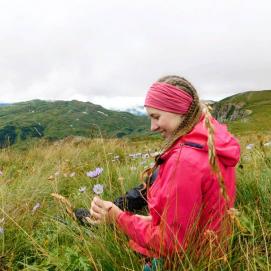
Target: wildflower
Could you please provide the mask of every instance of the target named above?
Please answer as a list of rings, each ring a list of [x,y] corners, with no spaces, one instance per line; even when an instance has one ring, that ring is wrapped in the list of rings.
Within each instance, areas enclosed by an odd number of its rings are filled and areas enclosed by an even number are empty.
[[[149,165],[152,169],[153,166],[154,168],[155,162],[151,162]]]
[[[0,169],[0,177],[4,175],[2,171]]]
[[[2,227],[0,227],[0,233],[1,235],[4,234],[4,228]]]
[[[254,144],[248,144],[246,147],[247,150],[251,150],[254,146]]]
[[[58,171],[54,173],[55,176],[59,176],[60,174],[60,172]]]
[[[271,147],[271,141],[270,141],[266,143],[264,143],[264,146],[269,147]]]
[[[135,159],[141,157],[142,154],[140,153],[131,153],[133,154],[129,154],[129,156],[130,158]]]
[[[119,158],[119,155],[115,155],[117,156],[114,156],[114,160],[119,160],[120,156]]]
[[[41,205],[38,201],[38,203],[36,203],[32,210],[32,213],[35,213],[37,209],[38,209],[42,206]]]
[[[151,156],[147,153],[146,154],[142,154],[142,159],[147,159]]]
[[[136,167],[134,166],[133,166],[129,168],[131,169],[129,170],[136,171]]]
[[[99,176],[103,171],[103,168],[101,168],[97,167],[94,171],[90,171],[86,173],[87,176],[91,178],[95,178]]]
[[[86,191],[86,187],[84,186],[82,187],[80,187],[79,190],[80,193],[84,193]]]
[[[73,173],[69,173],[71,174],[68,176],[73,177],[75,176],[75,172],[71,172]]]
[[[103,193],[104,186],[101,184],[95,184],[93,187],[93,192],[98,195]]]

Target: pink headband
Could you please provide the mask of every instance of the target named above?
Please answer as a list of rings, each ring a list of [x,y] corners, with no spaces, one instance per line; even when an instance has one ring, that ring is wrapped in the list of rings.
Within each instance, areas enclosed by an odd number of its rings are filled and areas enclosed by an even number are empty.
[[[189,109],[192,102],[192,97],[187,92],[172,85],[167,83],[155,82],[150,88],[146,96],[144,106],[152,107],[158,109],[165,111],[179,114],[183,114],[187,113]]]

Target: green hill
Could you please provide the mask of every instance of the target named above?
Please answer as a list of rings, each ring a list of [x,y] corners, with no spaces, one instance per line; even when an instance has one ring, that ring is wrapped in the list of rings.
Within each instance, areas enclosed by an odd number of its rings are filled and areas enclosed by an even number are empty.
[[[263,134],[271,134],[271,116],[271,90],[264,90],[262,91],[250,91],[231,96],[224,99],[214,104],[213,109],[213,113],[215,117],[219,120],[228,124],[230,130],[235,134],[241,135],[248,134],[258,133]]]
[[[100,132],[105,137],[118,137],[146,135],[149,129],[149,122],[146,116],[136,116],[126,112],[119,112],[106,109],[100,106],[88,102],[72,101],[52,101],[32,100],[32,101],[16,103],[8,106],[0,107],[0,146],[3,147],[8,141],[11,145],[17,141],[21,141],[35,137],[44,137],[50,139],[60,139],[69,136],[76,136],[95,137],[100,136]]]
[[[101,137],[116,137],[120,138],[125,137],[138,137],[150,135],[149,128],[149,122],[146,116],[136,116],[127,112],[120,112],[109,110],[97,105],[88,102],[72,101],[52,101],[32,100],[32,101],[17,103],[0,107],[0,147],[4,147],[8,144],[12,145],[16,142],[21,142],[31,138],[45,138],[51,140],[61,139],[68,136]],[[220,121],[228,124],[230,131],[237,135],[250,134],[271,134],[270,118],[271,114],[271,90],[264,90],[262,91],[250,91],[231,96],[213,104],[213,115]]]

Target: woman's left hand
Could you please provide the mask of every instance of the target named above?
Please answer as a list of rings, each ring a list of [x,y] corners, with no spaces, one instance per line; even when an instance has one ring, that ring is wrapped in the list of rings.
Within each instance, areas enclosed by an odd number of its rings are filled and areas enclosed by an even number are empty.
[[[123,211],[116,206],[116,205],[109,201],[105,201],[100,198],[97,196],[95,196],[91,203],[90,213],[91,215],[91,223],[93,224],[110,223],[114,223],[116,220],[119,214]]]

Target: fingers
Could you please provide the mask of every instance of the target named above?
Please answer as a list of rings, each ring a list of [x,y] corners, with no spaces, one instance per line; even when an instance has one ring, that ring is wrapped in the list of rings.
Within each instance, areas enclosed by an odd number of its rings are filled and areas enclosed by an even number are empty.
[[[100,197],[96,196],[94,197],[92,202],[94,202],[98,207],[103,208],[104,208],[104,201],[99,198]]]
[[[85,217],[84,219],[90,224],[95,225],[101,224],[101,221],[99,220],[95,220],[89,217]]]
[[[90,211],[91,216],[97,220],[102,220],[104,217],[106,213],[106,211],[102,208],[99,207],[99,205],[98,207],[94,201],[92,201]]]
[[[96,196],[95,196],[91,203],[90,211],[90,215],[91,215],[89,223],[94,224],[99,224],[103,222],[109,222],[107,221],[110,217],[109,214],[109,210],[112,208],[113,204],[113,203],[108,201],[104,201],[98,197]]]

